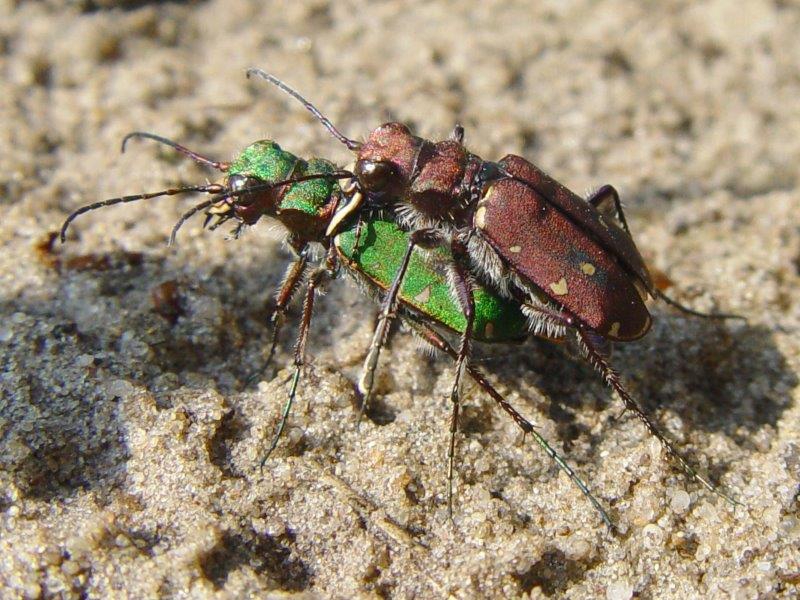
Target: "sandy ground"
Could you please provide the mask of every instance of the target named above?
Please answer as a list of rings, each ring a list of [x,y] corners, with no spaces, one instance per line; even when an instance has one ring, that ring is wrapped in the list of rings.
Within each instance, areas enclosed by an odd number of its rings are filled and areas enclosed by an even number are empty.
[[[3,597],[381,597],[760,598],[797,597],[800,575],[798,368],[800,364],[800,197],[800,3],[790,0],[495,2],[246,2],[52,2],[4,2],[1,16],[0,251],[0,580]],[[265,67],[306,93],[354,138],[389,118],[405,121],[426,137],[441,138],[461,121],[471,149],[486,158],[521,152],[578,192],[609,181],[621,189],[639,247],[673,295],[697,308],[734,311],[747,317],[747,324],[698,321],[656,304],[654,329],[643,341],[615,348],[614,359],[632,390],[691,458],[745,505],[736,509],[675,471],[637,421],[616,418],[621,409],[588,366],[546,343],[484,349],[479,364],[587,480],[622,532],[612,537],[568,480],[473,386],[469,386],[459,455],[455,520],[447,521],[445,463],[450,373],[447,360],[430,362],[407,333],[397,332],[382,362],[377,407],[357,431],[352,384],[370,337],[373,309],[350,283],[336,281],[318,304],[305,375],[286,438],[262,472],[257,467],[287,391],[294,327],[286,328],[274,368],[259,384],[241,390],[244,377],[259,365],[269,338],[265,308],[288,260],[277,229],[260,224],[237,242],[189,223],[173,249],[165,245],[172,223],[193,200],[164,199],[98,211],[78,219],[66,245],[48,248],[48,236],[76,206],[98,199],[202,181],[211,174],[151,144],[136,142],[120,157],[119,141],[130,130],[155,131],[223,160],[258,138],[271,137],[300,155],[347,161],[347,152],[299,107],[262,82],[246,82],[244,69]]]

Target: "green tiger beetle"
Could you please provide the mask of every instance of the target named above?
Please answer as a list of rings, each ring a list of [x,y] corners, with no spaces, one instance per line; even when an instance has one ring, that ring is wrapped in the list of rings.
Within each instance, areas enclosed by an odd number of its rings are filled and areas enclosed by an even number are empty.
[[[355,219],[336,212],[341,204],[353,201],[337,180],[353,178],[352,172],[340,170],[324,159],[303,160],[286,151],[273,141],[263,140],[249,145],[230,163],[209,159],[159,135],[136,131],[124,137],[122,149],[131,138],[148,138],[169,146],[201,164],[225,173],[223,182],[120,197],[89,204],[74,211],[64,222],[60,236],[63,243],[68,227],[77,216],[102,207],[159,197],[200,191],[212,196],[184,213],[172,229],[170,244],[187,218],[205,210],[207,227],[214,230],[230,219],[236,223],[235,237],[244,226],[255,224],[262,216],[274,218],[287,228],[289,246],[297,253],[277,294],[272,337],[267,362],[273,357],[278,333],[289,304],[305,279],[306,289],[297,341],[294,350],[294,375],[276,433],[261,466],[277,445],[289,415],[299,384],[316,292],[342,268],[371,296],[379,299],[398,282],[397,273],[403,268],[402,284],[395,290],[399,312],[411,329],[430,345],[457,360],[458,355],[443,334],[463,335],[468,321],[451,291],[450,272],[454,261],[448,249],[406,251],[411,234],[399,227],[395,220],[361,210]],[[493,288],[476,283],[469,291],[473,312],[470,325],[474,339],[485,342],[506,342],[519,340],[531,334],[528,314],[520,302],[500,296]],[[471,364],[465,364],[464,371],[549,455],[589,500],[609,528],[613,530],[611,519],[580,477],[519,412]],[[452,487],[459,403],[453,403],[448,451],[448,509],[452,512]],[[326,256],[316,268],[310,264],[310,244],[322,244]]]
[[[369,400],[379,355],[413,253],[418,248],[446,248],[452,256],[451,286],[465,319],[458,350],[451,400],[457,407],[461,379],[475,338],[475,305],[470,290],[476,279],[499,293],[520,303],[531,322],[531,331],[548,331],[560,339],[571,335],[589,362],[630,412],[634,413],[682,470],[709,490],[736,504],[687,462],[626,389],[609,359],[611,343],[638,340],[648,332],[653,321],[645,303],[648,297],[659,298],[683,312],[700,317],[720,319],[743,318],[733,314],[704,314],[679,304],[656,288],[632,237],[616,189],[606,184],[584,200],[523,158],[509,154],[498,162],[485,161],[464,148],[464,129],[457,124],[449,140],[434,142],[413,135],[405,125],[396,122],[384,124],[372,131],[363,143],[346,137],[305,98],[282,81],[259,69],[249,69],[247,75],[263,78],[300,102],[342,143],[355,154],[353,192],[340,212],[341,218],[366,211],[387,209],[409,234],[404,258],[382,303],[380,318],[359,384],[365,405]],[[340,218],[334,220],[328,233],[335,234]]]

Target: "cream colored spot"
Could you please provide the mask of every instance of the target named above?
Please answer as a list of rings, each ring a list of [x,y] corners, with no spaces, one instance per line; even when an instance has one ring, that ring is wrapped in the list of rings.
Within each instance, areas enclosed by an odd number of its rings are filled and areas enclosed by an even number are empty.
[[[485,325],[484,330],[484,336],[486,339],[490,339],[494,337],[494,330],[495,330],[493,322],[489,322]]]
[[[420,293],[415,296],[414,301],[419,304],[424,304],[428,302],[431,296],[431,290],[430,286],[426,286]]]
[[[480,206],[477,210],[474,216],[474,222],[477,228],[482,229],[485,227],[485,223],[486,207]]]
[[[581,269],[584,274],[589,276],[593,275],[596,271],[596,269],[594,265],[590,263],[586,262],[582,262],[580,265]]]
[[[621,324],[618,322],[613,322],[608,332],[609,336],[615,337],[618,336]]]
[[[514,253],[520,253],[521,251],[521,247],[516,245],[515,246],[511,246],[509,249],[509,252]]]
[[[557,283],[553,283],[549,284],[549,286],[553,292],[555,294],[560,296],[568,294],[568,287],[567,282],[565,278],[561,278]]]

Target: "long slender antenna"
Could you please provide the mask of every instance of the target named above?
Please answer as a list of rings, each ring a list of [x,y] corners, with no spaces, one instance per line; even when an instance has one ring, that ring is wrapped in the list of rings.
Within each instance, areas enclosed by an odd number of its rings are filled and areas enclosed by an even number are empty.
[[[178,220],[174,226],[169,239],[168,245],[170,246],[174,245],[178,231],[187,220],[197,213],[221,201],[220,197],[215,197],[202,202],[196,205],[184,213]]]
[[[276,77],[260,69],[254,68],[249,68],[246,73],[248,78],[255,75],[271,83],[301,103],[314,117],[318,119],[329,132],[352,151],[356,151],[361,148],[361,143],[350,139],[343,135],[333,124],[330,120],[321,113],[311,102],[306,99],[298,92]]]
[[[63,244],[66,239],[66,233],[68,228],[72,221],[80,215],[93,210],[107,206],[124,203],[135,202],[135,201],[192,192],[202,192],[214,194],[218,194],[225,191],[225,186],[218,184],[208,184],[210,185],[192,186],[180,188],[172,188],[156,192],[119,197],[105,200],[86,205],[76,210],[68,216],[62,226],[60,233],[60,240]]]
[[[124,153],[126,149],[126,145],[129,140],[133,138],[147,138],[168,146],[185,155],[199,163],[224,172],[228,170],[229,166],[228,162],[217,161],[201,155],[167,138],[152,133],[135,131],[127,134],[123,139],[121,145],[121,152]]]

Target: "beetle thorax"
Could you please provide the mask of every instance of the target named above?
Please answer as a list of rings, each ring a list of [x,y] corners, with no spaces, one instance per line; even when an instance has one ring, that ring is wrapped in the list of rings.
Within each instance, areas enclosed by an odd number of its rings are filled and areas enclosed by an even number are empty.
[[[374,130],[358,152],[355,173],[361,188],[373,205],[392,202],[403,224],[416,229],[432,227],[447,229],[465,224],[467,192],[472,175],[468,172],[469,154],[460,142],[449,140],[434,143],[412,135],[406,126],[398,123],[388,123]]]

